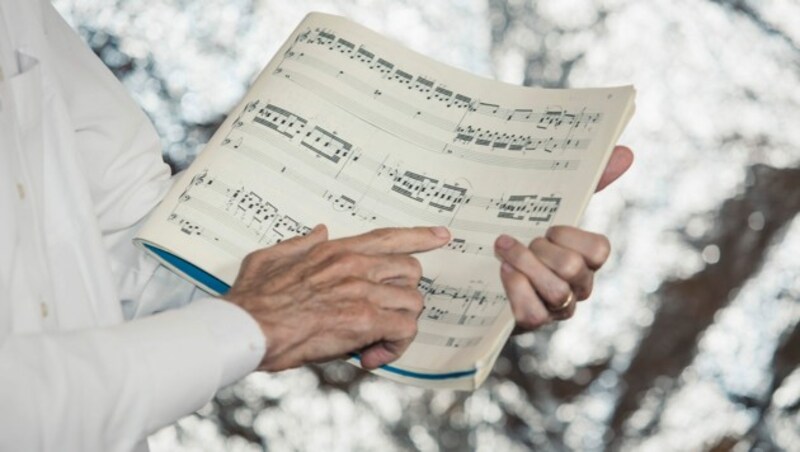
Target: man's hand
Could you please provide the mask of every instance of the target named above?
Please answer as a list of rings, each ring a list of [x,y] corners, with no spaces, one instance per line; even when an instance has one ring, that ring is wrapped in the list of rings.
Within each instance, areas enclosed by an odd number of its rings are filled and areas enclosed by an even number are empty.
[[[609,240],[604,236],[566,226],[550,227],[544,237],[535,238],[527,247],[513,238],[505,235],[499,237],[495,243],[495,251],[503,262],[501,266],[501,277],[517,323],[517,331],[531,330],[555,320],[564,320],[575,314],[576,302],[588,299],[592,290],[594,274],[605,262],[610,252]],[[600,191],[624,174],[633,162],[633,153],[628,147],[616,146],[595,191]]]
[[[361,364],[366,368],[374,368],[398,359],[416,335],[417,318],[423,307],[423,297],[416,287],[422,274],[419,262],[408,254],[438,248],[448,243],[450,236],[446,228],[394,228],[380,229],[358,236],[328,241],[326,227],[318,226],[308,236],[295,238],[249,254],[244,260],[234,285],[224,298],[242,307],[257,320],[267,339],[267,351],[260,366],[262,370],[276,371],[336,358],[351,352],[361,350]]]
[[[534,239],[528,247],[508,235],[501,235],[495,242],[496,252],[503,262],[501,266],[501,278],[517,322],[518,330],[531,330],[555,320],[563,320],[571,317],[575,310],[575,302],[587,299],[592,291],[594,273],[604,264],[609,254],[610,246],[605,236],[566,226],[550,227],[545,236]]]

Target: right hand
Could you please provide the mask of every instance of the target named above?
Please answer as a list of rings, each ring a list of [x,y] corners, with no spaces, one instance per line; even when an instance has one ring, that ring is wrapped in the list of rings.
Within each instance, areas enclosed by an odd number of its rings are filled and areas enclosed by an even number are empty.
[[[290,239],[272,247],[254,251],[243,260],[238,276],[231,289],[223,298],[245,309],[258,322],[267,339],[267,351],[260,365],[261,370],[276,371],[333,359],[354,351],[361,351],[361,365],[368,369],[379,367],[400,357],[416,335],[417,318],[423,307],[423,298],[417,287],[421,274],[421,265],[410,253],[432,250],[448,243],[450,236],[446,228],[394,228],[378,229],[362,235],[329,241],[325,226],[319,226],[306,236]]]

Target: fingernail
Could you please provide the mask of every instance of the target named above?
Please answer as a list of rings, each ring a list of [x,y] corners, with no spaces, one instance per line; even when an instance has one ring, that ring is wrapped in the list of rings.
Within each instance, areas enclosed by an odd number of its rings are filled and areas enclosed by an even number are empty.
[[[496,241],[496,246],[499,248],[504,250],[508,249],[513,246],[514,242],[513,238],[507,235],[503,234],[504,235],[500,235]]]
[[[431,227],[430,229],[432,233],[436,236],[440,238],[449,238],[450,236],[449,230],[445,227],[441,226],[437,226],[435,227]]]

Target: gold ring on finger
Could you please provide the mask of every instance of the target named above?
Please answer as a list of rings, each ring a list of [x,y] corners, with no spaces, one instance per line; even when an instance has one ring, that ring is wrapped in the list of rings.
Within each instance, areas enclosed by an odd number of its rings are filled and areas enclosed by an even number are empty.
[[[551,312],[555,313],[567,310],[573,303],[575,300],[574,294],[571,290],[563,303],[557,307],[553,308],[550,309]]]

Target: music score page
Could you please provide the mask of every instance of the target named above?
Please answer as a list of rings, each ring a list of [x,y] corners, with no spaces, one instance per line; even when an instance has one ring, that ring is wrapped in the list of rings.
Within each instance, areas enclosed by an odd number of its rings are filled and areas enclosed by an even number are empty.
[[[320,222],[328,226],[332,239],[390,226],[445,225],[454,238],[444,249],[418,255],[425,271],[419,289],[426,295],[417,338],[400,360],[374,372],[396,380],[426,387],[473,389],[484,380],[513,327],[513,318],[500,279],[500,264],[492,250],[497,235],[507,233],[526,243],[554,224],[577,224],[617,139],[633,112],[633,87],[549,90],[514,86],[475,76],[429,59],[342,17],[313,13],[305,18],[143,227],[135,241],[174,270],[213,293],[223,292],[234,282],[242,258],[250,252],[307,232]]]

